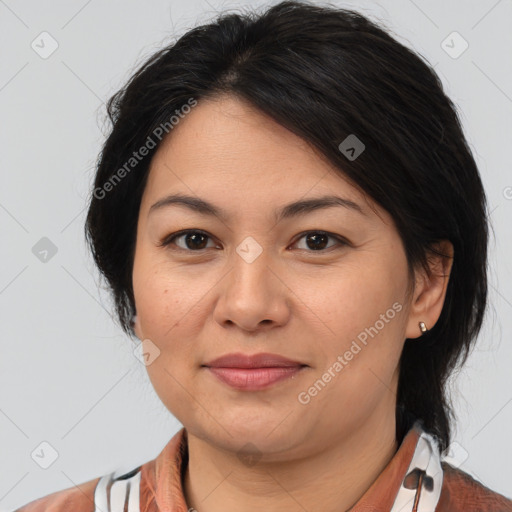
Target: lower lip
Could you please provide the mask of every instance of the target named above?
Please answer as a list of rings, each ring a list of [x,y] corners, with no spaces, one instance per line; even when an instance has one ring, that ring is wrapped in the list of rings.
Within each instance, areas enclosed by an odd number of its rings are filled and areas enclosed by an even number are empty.
[[[295,366],[291,367],[273,367],[249,369],[243,368],[207,367],[215,376],[225,383],[235,388],[248,391],[265,389],[278,382],[292,377],[302,370],[304,366]]]

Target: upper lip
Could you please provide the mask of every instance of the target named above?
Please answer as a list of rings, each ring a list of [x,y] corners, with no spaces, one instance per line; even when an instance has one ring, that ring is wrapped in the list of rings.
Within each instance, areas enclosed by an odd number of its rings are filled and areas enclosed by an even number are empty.
[[[286,367],[307,366],[302,363],[284,357],[276,354],[266,353],[262,353],[251,355],[240,353],[233,353],[222,356],[204,364],[203,366],[212,367],[237,368],[251,368],[274,367]]]

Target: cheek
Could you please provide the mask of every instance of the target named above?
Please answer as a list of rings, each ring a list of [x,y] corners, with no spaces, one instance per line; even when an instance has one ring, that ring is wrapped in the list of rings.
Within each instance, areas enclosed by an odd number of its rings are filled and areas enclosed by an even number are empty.
[[[141,257],[134,265],[133,280],[134,292],[137,314],[143,336],[157,346],[159,356],[146,369],[155,389],[165,403],[174,403],[172,396],[181,396],[182,390],[173,377],[179,382],[187,381],[200,363],[201,356],[197,348],[197,341],[201,336],[204,316],[205,292],[209,288],[199,276],[191,275],[190,270],[166,262],[145,260]]]
[[[313,276],[309,281],[302,281],[302,286],[297,290],[297,294],[308,307],[316,313],[333,335],[354,336],[366,328],[371,326],[396,303],[403,305],[403,290],[405,283],[402,276],[397,274],[392,268],[387,267],[380,262],[374,265],[370,264],[347,264],[339,268],[334,268],[329,275]],[[387,315],[395,318],[395,309]]]
[[[142,254],[135,259],[132,277],[136,310],[145,337],[163,341],[175,326],[185,317],[190,306],[190,301],[194,299],[190,292],[191,288],[187,284],[186,279],[181,276],[179,269],[170,269],[168,263],[156,261],[149,255]]]
[[[329,369],[343,378],[335,379],[340,385],[345,380],[349,389],[365,390],[369,384],[368,379],[378,386],[378,377],[388,385],[396,369],[403,345],[406,314],[405,315],[404,292],[407,281],[405,268],[401,270],[398,256],[396,266],[377,255],[367,254],[366,264],[348,264],[341,268],[329,278],[322,280],[322,287],[309,288],[308,301],[312,310],[317,311],[324,325],[328,327],[327,336],[323,337],[322,350],[326,357],[323,366],[318,370],[320,374]],[[343,370],[336,372],[332,367],[338,360],[339,355],[342,359]],[[305,288],[301,293],[306,294]]]
[[[152,362],[146,366],[146,371],[156,393],[171,413],[182,421],[195,409],[189,394],[195,395],[194,386],[187,380],[194,369],[194,346],[189,341],[192,324],[190,320],[194,313],[191,302],[195,297],[190,293],[185,280],[175,268],[172,272],[165,263],[161,263],[144,265],[145,261],[141,258],[134,265],[133,282],[135,301],[138,318],[144,338],[150,340],[154,356]],[[179,384],[187,382],[185,388]],[[188,404],[186,408],[183,404]]]

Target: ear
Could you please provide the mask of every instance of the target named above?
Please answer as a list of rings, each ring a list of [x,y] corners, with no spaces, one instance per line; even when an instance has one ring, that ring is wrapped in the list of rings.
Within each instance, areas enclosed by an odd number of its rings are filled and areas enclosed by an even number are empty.
[[[144,339],[141,328],[139,319],[137,315],[134,315],[132,322],[133,329],[138,339],[142,341]]]
[[[412,296],[408,321],[406,329],[406,338],[419,338],[422,334],[418,323],[423,321],[430,330],[438,320],[443,307],[454,256],[453,245],[447,240],[443,240],[432,247],[441,254],[431,253],[428,257],[428,263],[430,271],[429,275],[422,269],[417,270],[415,274],[415,287]]]

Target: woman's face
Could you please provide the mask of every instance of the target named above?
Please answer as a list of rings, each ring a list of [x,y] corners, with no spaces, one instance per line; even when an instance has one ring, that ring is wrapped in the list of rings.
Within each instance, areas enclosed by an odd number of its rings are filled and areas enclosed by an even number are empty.
[[[137,315],[136,332],[148,354],[147,369],[154,388],[166,407],[192,434],[233,452],[249,442],[262,452],[277,457],[283,452],[302,454],[318,452],[364,425],[378,426],[382,418],[393,419],[399,359],[405,338],[420,336],[417,319],[412,317],[406,295],[408,276],[404,247],[389,215],[358,192],[301,139],[240,100],[225,98],[200,102],[174,128],[154,156],[140,208],[133,276]],[[236,388],[222,381],[204,364],[230,353],[256,354],[264,352],[276,354],[306,365],[291,376],[261,389]],[[176,193],[212,204],[216,214],[174,202],[151,209],[154,204]],[[358,206],[339,205],[287,208],[292,203],[315,200],[327,196],[337,196]],[[187,228],[193,236],[179,236],[167,245],[159,245],[173,234]]]

